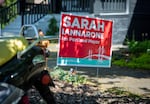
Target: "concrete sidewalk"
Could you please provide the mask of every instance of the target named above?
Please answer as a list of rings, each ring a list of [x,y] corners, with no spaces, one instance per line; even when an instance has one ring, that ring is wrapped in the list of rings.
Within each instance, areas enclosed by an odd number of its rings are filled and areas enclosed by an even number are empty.
[[[126,90],[127,91],[131,92],[135,94],[146,96],[150,97],[150,71],[146,70],[138,70],[125,68],[114,66],[110,67],[112,68],[104,68],[99,69],[98,78],[97,75],[97,69],[95,68],[78,68],[78,72],[79,74],[84,75],[89,78],[93,80],[93,82],[94,82],[99,85],[101,90],[104,91],[108,89],[109,88],[116,87],[120,87]]]

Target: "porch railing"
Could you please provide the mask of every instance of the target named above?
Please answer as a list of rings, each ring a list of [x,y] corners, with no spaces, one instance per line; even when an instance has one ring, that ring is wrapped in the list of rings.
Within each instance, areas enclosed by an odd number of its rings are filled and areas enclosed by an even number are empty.
[[[76,12],[89,12],[90,8],[90,0],[62,0],[62,10],[64,11],[66,11],[71,12],[69,11]]]
[[[60,13],[61,11],[68,12],[90,12],[92,8],[91,6],[93,5],[92,2],[94,1],[90,0],[43,0],[40,4],[30,3],[24,2],[27,0],[17,0],[16,2],[11,4],[10,6],[0,9],[0,30],[12,20],[16,18],[14,17],[17,17],[17,15],[21,15],[22,21],[21,20],[21,25],[28,24],[33,24],[49,13]]]
[[[22,25],[27,24],[33,24],[40,20],[40,19],[49,13],[50,13],[50,9],[51,11],[50,6],[49,4],[44,1],[46,0],[44,0],[39,4],[29,3],[25,3],[25,8],[23,12],[22,10]]]
[[[51,0],[53,12],[58,13],[62,12],[60,11],[65,12],[91,12],[91,9],[94,9],[92,8],[93,4],[93,0]]]
[[[21,15],[22,19],[20,22],[21,22],[21,25],[28,24],[33,24],[49,13],[51,8],[47,1],[45,0],[43,0],[40,4],[28,3],[24,1],[26,0],[17,0],[17,1],[13,3],[7,7],[1,8],[0,11],[0,28],[1,28],[0,30],[2,30],[3,27],[9,23],[11,23],[9,22],[17,17],[17,15]],[[23,1],[25,2],[22,2]]]

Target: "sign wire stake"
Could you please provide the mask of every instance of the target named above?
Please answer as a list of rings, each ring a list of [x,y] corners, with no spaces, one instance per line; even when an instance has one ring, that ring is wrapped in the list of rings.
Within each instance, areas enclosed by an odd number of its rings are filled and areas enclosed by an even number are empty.
[[[75,68],[75,69],[77,73],[78,68],[77,65]]]
[[[99,68],[97,66],[97,77],[99,77]]]

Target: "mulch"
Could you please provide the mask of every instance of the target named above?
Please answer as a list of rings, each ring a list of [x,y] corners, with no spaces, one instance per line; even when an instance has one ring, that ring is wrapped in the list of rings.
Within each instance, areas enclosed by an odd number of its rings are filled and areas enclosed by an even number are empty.
[[[56,86],[54,87],[56,88],[51,88],[51,90],[54,94],[57,104],[150,104],[150,98],[147,97],[143,98],[131,97],[133,96],[118,95],[105,91],[106,92],[101,92],[98,87],[99,86],[94,85],[90,85],[86,84],[75,86],[70,83],[64,82],[65,81],[55,80],[54,82]]]

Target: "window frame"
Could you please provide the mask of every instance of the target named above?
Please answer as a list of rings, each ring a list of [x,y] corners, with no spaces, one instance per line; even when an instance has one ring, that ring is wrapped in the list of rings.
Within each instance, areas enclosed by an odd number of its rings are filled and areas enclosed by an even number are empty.
[[[124,12],[117,12],[119,13],[115,12],[108,12],[106,13],[107,12],[102,12],[98,14],[101,15],[128,15],[129,13],[129,0],[126,0],[126,11]]]

